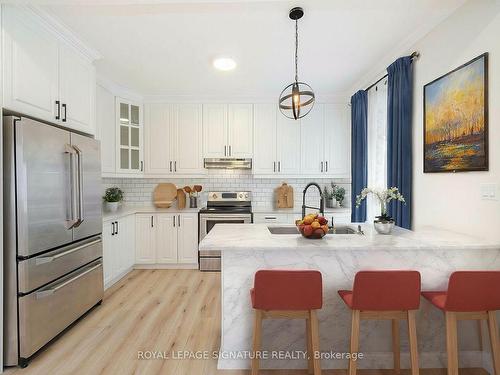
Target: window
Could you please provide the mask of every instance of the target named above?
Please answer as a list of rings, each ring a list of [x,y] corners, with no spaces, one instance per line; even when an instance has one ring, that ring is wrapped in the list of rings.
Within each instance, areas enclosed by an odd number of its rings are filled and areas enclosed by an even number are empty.
[[[367,132],[368,154],[368,187],[382,189],[387,187],[387,79],[385,78],[375,86],[368,91],[368,115]],[[380,215],[380,205],[376,197],[369,195],[367,198],[367,221],[373,221],[375,217]]]

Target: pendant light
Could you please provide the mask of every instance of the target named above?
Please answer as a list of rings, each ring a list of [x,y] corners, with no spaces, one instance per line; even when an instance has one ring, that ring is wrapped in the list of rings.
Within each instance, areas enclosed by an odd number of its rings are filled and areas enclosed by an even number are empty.
[[[290,19],[295,20],[295,81],[284,88],[280,95],[279,102],[279,107],[284,116],[297,120],[307,115],[314,106],[315,99],[315,95],[312,89],[308,84],[298,81],[298,20],[303,17],[304,12],[301,7],[296,7],[290,10],[289,15]]]

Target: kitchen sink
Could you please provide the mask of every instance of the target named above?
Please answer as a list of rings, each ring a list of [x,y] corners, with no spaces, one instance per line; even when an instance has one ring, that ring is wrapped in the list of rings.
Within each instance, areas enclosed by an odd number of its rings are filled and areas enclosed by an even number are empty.
[[[268,226],[268,229],[271,234],[282,235],[287,235],[300,234],[298,230],[295,226]],[[335,226],[334,228],[330,228],[328,234],[364,234],[360,229],[356,230],[349,226]]]

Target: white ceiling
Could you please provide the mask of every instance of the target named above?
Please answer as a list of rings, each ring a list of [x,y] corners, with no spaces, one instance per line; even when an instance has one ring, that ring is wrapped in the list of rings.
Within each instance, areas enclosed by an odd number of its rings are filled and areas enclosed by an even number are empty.
[[[294,6],[303,6],[306,15],[299,22],[299,79],[309,83],[319,95],[347,95],[353,84],[397,48],[403,50],[462,5],[465,0],[312,0],[296,2],[284,1],[215,1],[131,0],[83,1],[68,1],[56,5],[43,5],[42,9],[49,12],[102,55],[102,59],[96,62],[98,73],[114,82],[144,95],[167,95],[193,97],[243,97],[277,95],[293,78],[294,23],[288,18],[288,10]],[[218,56],[231,56],[237,61],[238,67],[233,72],[218,72],[212,66],[212,60]]]

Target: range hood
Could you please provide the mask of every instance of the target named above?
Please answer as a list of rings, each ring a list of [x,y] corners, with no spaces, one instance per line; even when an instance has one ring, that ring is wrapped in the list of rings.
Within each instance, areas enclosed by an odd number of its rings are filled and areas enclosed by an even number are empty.
[[[252,159],[248,158],[204,158],[204,168],[211,169],[252,169]]]

